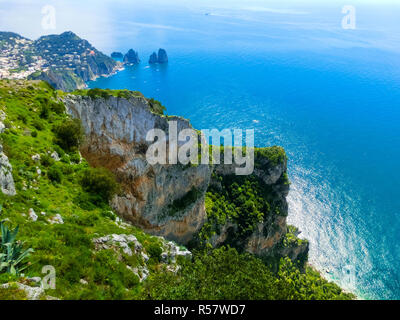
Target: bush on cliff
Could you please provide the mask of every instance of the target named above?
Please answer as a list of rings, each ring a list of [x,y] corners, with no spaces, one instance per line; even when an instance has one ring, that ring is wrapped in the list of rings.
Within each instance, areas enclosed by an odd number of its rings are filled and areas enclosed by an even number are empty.
[[[163,115],[165,110],[166,110],[165,106],[162,105],[161,102],[158,101],[153,98],[148,99],[148,100],[150,107],[151,111],[154,113],[161,115]]]
[[[107,91],[108,90],[105,90],[97,88],[92,88],[94,89],[89,89],[87,92],[87,96],[88,96],[93,99],[98,98],[102,98],[106,99],[111,96]]]
[[[61,146],[65,151],[71,151],[75,150],[80,146],[83,141],[84,137],[84,132],[80,120],[76,119],[67,119],[58,125],[54,127],[55,139],[55,143]]]
[[[54,165],[51,167],[50,167],[47,173],[49,179],[53,182],[57,183],[61,183],[63,174],[62,174],[61,170],[58,166]]]
[[[115,179],[115,176],[108,170],[104,168],[89,168],[82,172],[80,179],[80,183],[82,186],[83,190],[93,195],[98,195],[104,202],[108,202],[119,190],[119,186]]]

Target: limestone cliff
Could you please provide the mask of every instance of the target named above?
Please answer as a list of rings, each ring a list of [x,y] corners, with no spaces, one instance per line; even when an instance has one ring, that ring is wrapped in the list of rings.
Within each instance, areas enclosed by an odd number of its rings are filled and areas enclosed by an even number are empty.
[[[208,218],[214,222],[210,226],[212,234],[210,241],[213,246],[226,244],[266,258],[270,258],[282,256],[288,256],[293,260],[306,261],[308,250],[308,241],[297,239],[297,229],[287,225],[286,219],[288,212],[288,204],[286,200],[289,190],[289,182],[287,178],[287,161],[283,149],[278,147],[255,149],[255,166],[253,174],[247,178],[235,176],[235,165],[215,165],[208,191],[212,194],[217,194],[231,205],[231,210],[235,213],[226,215],[222,223],[220,218],[214,220],[214,208],[208,211]],[[252,192],[259,192],[256,196],[261,196],[264,201],[261,220],[258,216],[251,218],[252,202],[241,205],[239,201],[227,199],[242,196],[234,190],[235,194],[231,194],[229,186],[236,183],[243,190],[243,194],[248,194],[250,190],[244,190],[249,182],[254,186]]]
[[[1,192],[7,195],[12,196],[16,194],[16,191],[14,181],[12,174],[12,166],[10,163],[8,158],[3,151],[3,147],[0,143],[0,186]],[[5,129],[5,126],[3,122],[6,118],[6,114],[1,109],[0,114],[0,133],[3,133]]]
[[[4,194],[12,196],[16,194],[16,191],[12,174],[12,168],[11,164],[10,164],[7,156],[3,153],[3,148],[1,144],[0,147],[0,188],[1,190]]]
[[[143,97],[132,97],[128,99],[114,97],[93,99],[86,97],[69,95],[65,100],[65,104],[69,113],[73,116],[81,119],[87,137],[86,142],[80,151],[92,166],[102,166],[114,171],[123,188],[124,192],[113,199],[112,204],[116,211],[126,219],[152,233],[183,243],[187,243],[203,224],[206,217],[204,202],[204,195],[210,180],[211,170],[208,165],[202,165],[184,168],[180,165],[151,165],[146,161],[145,152],[150,144],[145,138],[148,131],[154,128],[159,128],[168,133],[168,119],[151,112],[149,102]],[[176,212],[171,209],[172,205],[189,194],[196,189],[196,199],[189,205]],[[169,120],[177,120],[178,130],[190,127],[190,123],[183,118],[173,117]]]
[[[112,206],[121,216],[148,232],[185,244],[197,236],[207,221],[205,205],[205,194],[210,188],[217,187],[223,177],[233,176],[235,165],[200,165],[194,166],[149,164],[144,154],[151,143],[146,141],[146,134],[151,129],[158,128],[168,133],[168,120],[177,120],[178,131],[191,127],[189,121],[178,117],[167,117],[152,112],[151,105],[147,99],[141,96],[97,98],[77,95],[68,95],[63,100],[70,115],[81,119],[86,135],[86,141],[81,150],[82,154],[92,166],[103,166],[113,171],[124,190],[112,200]],[[268,209],[261,221],[255,223],[251,222],[251,230],[238,236],[241,225],[237,220],[227,218],[224,224],[218,226],[218,232],[211,237],[211,245],[232,244],[254,254],[265,256],[285,254],[295,260],[308,252],[308,244],[288,242],[283,246],[288,231],[286,219],[288,208],[286,199],[289,189],[286,173],[286,157],[277,160],[265,153],[264,148],[255,155],[255,168],[252,177],[258,180],[263,189],[263,195],[268,201]]]

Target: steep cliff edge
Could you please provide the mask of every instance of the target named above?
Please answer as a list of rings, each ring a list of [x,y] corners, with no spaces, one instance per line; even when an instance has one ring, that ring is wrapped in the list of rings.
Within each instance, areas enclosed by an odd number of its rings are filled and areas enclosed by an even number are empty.
[[[86,135],[86,142],[81,149],[83,155],[91,165],[105,167],[113,171],[123,187],[123,192],[112,200],[112,206],[121,216],[151,233],[182,243],[187,243],[204,223],[206,216],[204,204],[204,196],[210,180],[211,170],[208,165],[184,168],[180,165],[151,165],[146,161],[145,152],[150,144],[145,138],[148,131],[155,128],[161,129],[168,133],[168,119],[152,112],[149,101],[141,96],[133,96],[127,99],[111,96],[105,99],[99,98],[93,99],[87,96],[69,95],[64,100],[68,113],[73,116],[81,119]],[[187,206],[177,211],[172,209],[174,202],[191,194],[191,190],[197,190],[195,199]],[[184,119],[170,116],[169,120],[177,120],[178,130],[190,127],[190,123]]]
[[[270,260],[276,260],[287,255],[293,261],[299,261],[302,266],[307,261],[308,247],[308,241],[297,238],[297,228],[287,225],[288,204],[286,200],[289,190],[289,181],[287,177],[287,159],[284,150],[278,146],[268,148],[255,148],[255,165],[254,172],[248,176],[235,176],[235,165],[215,165],[210,185],[207,191],[206,198],[207,221],[200,232],[200,241],[208,242],[214,247],[222,245],[229,245],[239,250],[248,252]]]
[[[184,244],[193,243],[193,238],[208,243],[215,247],[225,244],[265,257],[286,255],[295,260],[301,257],[305,260],[308,249],[308,242],[302,242],[289,232],[286,219],[288,209],[286,198],[289,188],[286,171],[286,157],[283,149],[277,147],[256,149],[254,174],[247,176],[234,176],[235,165],[173,165],[149,164],[144,154],[151,143],[145,140],[147,132],[154,128],[161,129],[169,135],[168,121],[177,121],[178,131],[191,127],[189,121],[178,117],[168,117],[153,112],[149,100],[137,93],[126,96],[110,95],[102,97],[90,97],[81,93],[65,96],[64,101],[68,113],[72,116],[81,119],[87,138],[81,149],[83,155],[91,165],[105,167],[114,172],[122,186],[123,191],[112,200],[112,207],[123,217],[146,231]],[[245,190],[248,185],[253,186],[244,194],[237,194],[238,190]],[[255,193],[256,199],[248,199],[247,195]],[[237,190],[232,190],[231,185],[237,186]],[[210,203],[214,197],[215,207]]]

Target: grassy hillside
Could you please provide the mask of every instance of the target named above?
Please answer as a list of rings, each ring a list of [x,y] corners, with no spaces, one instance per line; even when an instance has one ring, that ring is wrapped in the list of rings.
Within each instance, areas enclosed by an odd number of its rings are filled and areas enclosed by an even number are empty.
[[[111,250],[95,251],[92,239],[109,234],[134,234],[148,252],[161,244],[159,239],[148,235],[134,227],[116,222],[116,217],[105,202],[92,201],[91,194],[85,191],[80,183],[80,175],[86,172],[88,165],[84,159],[81,160],[77,149],[66,152],[55,142],[55,134],[52,130],[67,120],[67,116],[57,101],[57,93],[43,82],[35,83],[0,81],[1,110],[7,115],[4,123],[6,127],[5,131],[1,136],[1,142],[13,168],[13,175],[16,185],[17,195],[10,197],[0,193],[2,208],[0,220],[6,219],[9,226],[20,226],[19,239],[27,242],[26,246],[35,249],[29,260],[33,263],[24,276],[43,276],[40,271],[44,265],[51,265],[55,267],[57,274],[56,290],[49,290],[50,295],[61,298],[107,299],[135,298],[140,290],[139,279],[126,266],[136,267],[145,263],[140,256],[120,256]],[[48,222],[57,214],[61,214],[64,224],[52,224]],[[30,219],[28,212],[31,207],[39,218],[35,222]],[[150,259],[147,264],[156,271],[158,263],[157,259]],[[50,155],[56,150],[62,160],[56,162]],[[1,274],[0,282],[7,282],[10,277],[6,274]],[[31,158],[36,155],[40,155],[40,160],[36,161]],[[81,278],[87,281],[88,285],[80,283]]]
[[[309,268],[303,273],[287,259],[282,259],[278,272],[272,272],[260,259],[245,253],[239,253],[234,249],[203,249],[195,252],[192,260],[178,258],[176,262],[169,255],[167,244],[163,239],[151,236],[138,229],[119,220],[109,207],[107,199],[119,189],[111,174],[102,170],[90,169],[86,161],[80,157],[77,147],[80,141],[79,124],[69,119],[58,97],[61,92],[55,91],[44,82],[0,80],[0,109],[5,115],[3,122],[6,128],[0,135],[0,141],[12,167],[17,194],[11,197],[0,193],[1,212],[0,220],[11,229],[20,226],[17,239],[25,241],[24,248],[33,248],[34,252],[27,259],[29,266],[21,275],[0,272],[0,284],[14,282],[30,284],[28,277],[43,277],[42,267],[49,264],[56,269],[56,289],[47,289],[42,298],[49,296],[61,299],[145,299],[182,298],[233,299],[237,298],[256,299],[346,299],[353,297],[342,292],[340,288],[322,279],[319,274]],[[92,240],[111,234],[134,235],[144,248],[139,250],[135,242],[129,243],[129,247],[134,253],[130,255],[117,245],[105,249],[95,245]],[[24,292],[13,286],[8,289],[0,289],[0,299],[26,299]],[[143,270],[149,270],[149,277],[142,282]],[[233,206],[228,203],[221,203],[228,209]],[[68,135],[70,126],[74,130]],[[262,209],[262,203],[255,208]],[[33,212],[38,217],[35,222]],[[167,251],[167,259],[162,255]]]

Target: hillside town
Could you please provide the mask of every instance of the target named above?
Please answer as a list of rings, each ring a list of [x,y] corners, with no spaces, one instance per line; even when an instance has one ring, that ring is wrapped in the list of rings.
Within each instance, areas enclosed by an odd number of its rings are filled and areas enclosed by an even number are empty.
[[[80,38],[72,32],[65,32],[59,35],[55,35],[43,36],[34,41],[23,37],[15,33],[9,32],[0,32],[0,79],[30,79],[45,80],[58,89],[69,91],[82,87],[86,81],[92,80],[99,76],[108,75],[114,72],[119,65],[116,61],[100,52],[87,41]]]
[[[14,37],[10,36],[7,40],[3,39],[0,43],[0,79],[6,78],[9,79],[25,79],[30,75],[38,71],[46,71],[46,61],[39,56],[34,54],[32,45],[33,41],[20,37]]]

